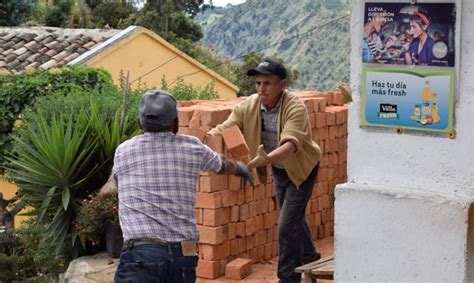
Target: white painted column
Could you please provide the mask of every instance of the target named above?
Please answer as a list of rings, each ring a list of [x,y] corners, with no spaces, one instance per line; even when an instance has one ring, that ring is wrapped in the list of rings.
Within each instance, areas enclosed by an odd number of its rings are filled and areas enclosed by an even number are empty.
[[[410,131],[397,135],[394,130],[370,127],[360,127],[362,62],[361,58],[364,2],[360,0],[352,0],[351,5],[352,12],[351,27],[351,83],[354,99],[349,110],[348,173],[348,183],[337,186],[335,208],[335,253],[336,261],[335,280],[340,281],[441,281],[474,282],[474,209],[472,205],[474,198],[474,10],[474,1],[457,1],[462,5],[461,20],[460,67],[458,72],[459,88],[455,95],[455,129],[458,137],[451,139],[444,135]]]

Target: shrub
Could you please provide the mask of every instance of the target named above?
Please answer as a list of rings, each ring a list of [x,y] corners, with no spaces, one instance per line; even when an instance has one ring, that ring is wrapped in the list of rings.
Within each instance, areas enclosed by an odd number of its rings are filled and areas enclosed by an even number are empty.
[[[10,151],[12,147],[10,134],[14,129],[22,126],[21,116],[23,112],[34,104],[37,98],[49,95],[64,96],[81,91],[86,92],[96,90],[100,91],[104,88],[113,86],[111,75],[106,71],[83,66],[66,66],[60,69],[41,70],[27,69],[23,74],[7,72],[0,73],[0,175],[2,172],[2,166],[5,162],[4,157],[5,153]]]
[[[110,92],[96,93],[79,93],[67,96],[52,96],[39,98],[34,108],[25,113],[25,127],[15,132],[14,138],[15,142],[13,153],[9,155],[7,169],[11,173],[10,179],[18,185],[20,198],[34,209],[32,214],[37,216],[37,222],[46,226],[46,235],[58,254],[62,250],[72,251],[66,261],[82,253],[84,246],[79,240],[78,233],[73,224],[77,217],[82,200],[89,194],[98,190],[107,180],[111,170],[115,149],[119,143],[139,133],[136,123],[136,114],[131,117],[127,114],[124,119],[123,126],[120,130],[121,111],[120,107],[121,99],[120,93],[114,88]],[[138,102],[134,101],[137,97],[129,96],[130,113],[137,113]]]
[[[94,244],[99,244],[105,235],[107,225],[113,225],[117,227],[119,226],[118,210],[118,195],[116,191],[108,194],[101,194],[91,195],[87,198],[83,200],[76,222],[76,228],[84,239],[91,241]]]
[[[194,99],[209,100],[218,98],[215,88],[215,81],[213,81],[208,84],[203,88],[194,86],[190,84],[184,82],[183,78],[178,78],[171,86],[166,80],[164,76],[161,81],[161,88],[173,94],[174,97],[178,100],[190,100]]]

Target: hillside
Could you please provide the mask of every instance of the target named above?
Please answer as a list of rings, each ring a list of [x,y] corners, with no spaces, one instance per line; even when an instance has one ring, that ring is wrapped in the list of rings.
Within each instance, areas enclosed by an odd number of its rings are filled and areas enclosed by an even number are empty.
[[[316,89],[323,90],[332,89],[341,82],[349,83],[349,65],[350,47],[348,5],[348,0],[300,0],[296,1],[276,0],[247,0],[247,2],[239,5],[213,9],[209,9],[195,18],[202,27],[204,34],[204,44],[219,54],[232,58],[239,57],[253,51],[259,51],[269,56],[275,55],[284,59],[286,64],[297,70],[300,74],[297,85],[298,89]]]

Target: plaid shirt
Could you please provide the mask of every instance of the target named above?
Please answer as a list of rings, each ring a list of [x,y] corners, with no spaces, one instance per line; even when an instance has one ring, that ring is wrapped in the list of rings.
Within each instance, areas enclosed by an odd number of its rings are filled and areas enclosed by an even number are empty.
[[[120,223],[123,233],[124,240],[140,238],[156,238],[168,241],[197,240],[198,236],[195,217],[195,201],[196,185],[200,171],[207,171],[218,172],[222,165],[222,160],[219,155],[194,137],[185,135],[176,135],[170,132],[153,133],[147,132],[123,143],[116,149],[113,172],[118,182]]]

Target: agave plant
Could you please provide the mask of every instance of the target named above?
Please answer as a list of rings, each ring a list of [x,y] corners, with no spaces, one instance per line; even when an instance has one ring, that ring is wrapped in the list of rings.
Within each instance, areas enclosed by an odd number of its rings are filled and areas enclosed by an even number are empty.
[[[132,119],[125,118],[123,134],[120,136],[120,107],[116,108],[114,115],[109,115],[100,109],[99,98],[91,97],[87,106],[66,117],[52,113],[35,115],[36,119],[27,121],[27,126],[22,133],[14,137],[15,141],[15,153],[9,155],[7,169],[10,173],[10,178],[18,185],[21,199],[33,208],[31,215],[36,215],[39,223],[47,225],[47,235],[58,252],[64,248],[72,252],[72,258],[78,256],[84,244],[80,239],[74,224],[78,214],[81,202],[87,195],[96,191],[107,181],[111,170],[114,152],[120,140],[125,140],[139,132]]]

